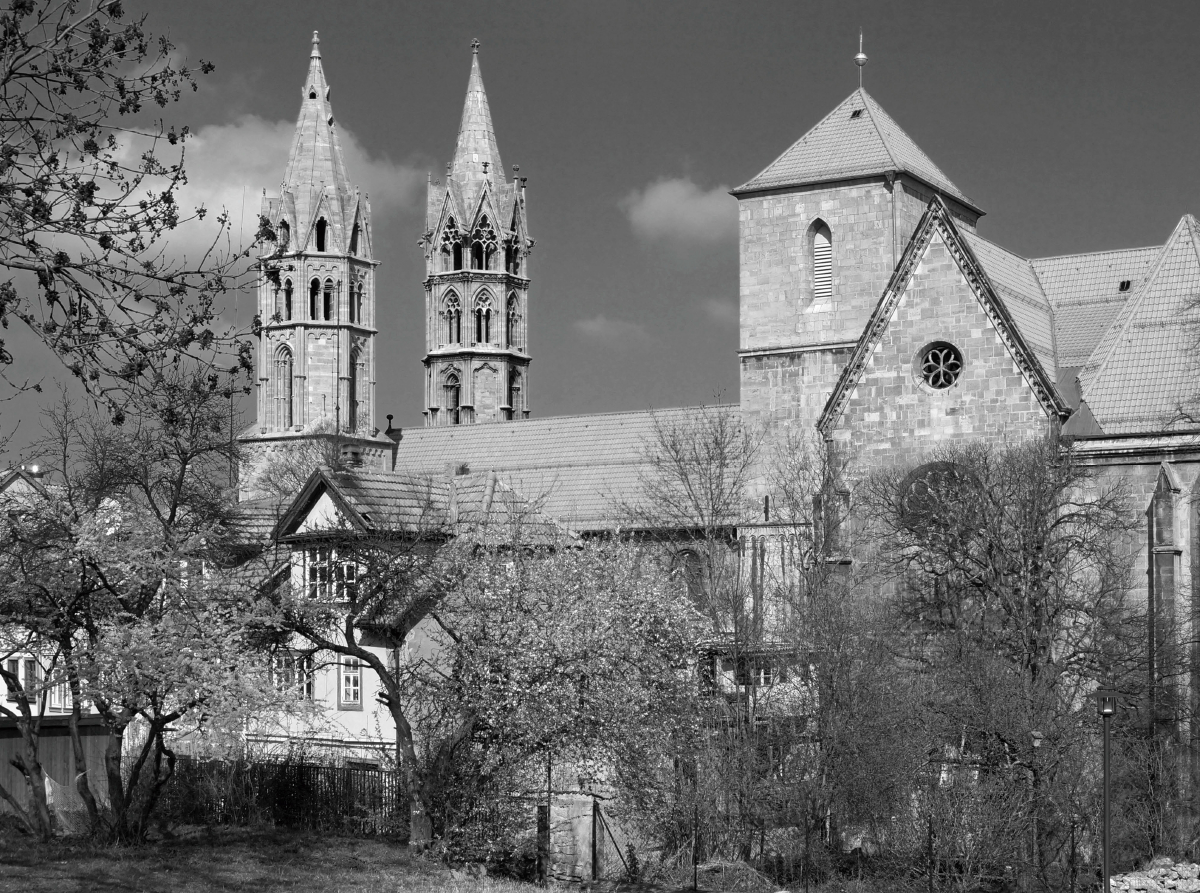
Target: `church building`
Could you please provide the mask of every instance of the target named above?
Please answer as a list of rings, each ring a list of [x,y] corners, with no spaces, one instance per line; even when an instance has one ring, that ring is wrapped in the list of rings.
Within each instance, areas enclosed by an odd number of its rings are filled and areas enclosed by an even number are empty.
[[[1009,444],[1046,436],[1070,438],[1079,457],[1126,481],[1141,521],[1140,563],[1133,573],[1152,613],[1188,622],[1200,589],[1200,493],[1200,425],[1196,420],[1195,332],[1200,320],[1200,226],[1190,214],[1177,222],[1160,245],[1047,258],[1022,258],[981,235],[983,208],[963,192],[861,86],[733,193],[739,204],[740,274],[738,353],[741,418],[772,433],[785,427],[818,437],[854,468],[916,464],[938,445],[982,440]],[[388,384],[423,389],[423,426],[381,431],[375,417],[375,275],[368,200],[349,186],[315,36],[296,135],[279,196],[264,198],[263,210],[279,238],[262,260],[257,420],[244,434],[243,499],[259,495],[255,474],[266,457],[295,443],[328,437],[380,487],[419,474],[438,476],[488,472],[513,491],[537,498],[542,513],[578,534],[612,529],[617,504],[635,493],[656,419],[685,418],[687,409],[538,418],[528,395],[537,331],[523,178],[503,167],[474,43],[460,131],[444,176],[429,180],[425,230],[419,237],[427,268],[423,283],[389,283],[388,290],[414,296],[421,289],[426,337],[422,379]]]

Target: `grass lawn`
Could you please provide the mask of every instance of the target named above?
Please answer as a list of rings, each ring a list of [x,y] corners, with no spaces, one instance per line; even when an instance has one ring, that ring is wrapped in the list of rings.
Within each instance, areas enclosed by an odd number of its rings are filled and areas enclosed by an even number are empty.
[[[476,879],[451,872],[435,861],[410,857],[404,847],[384,841],[321,837],[314,834],[226,831],[131,849],[106,849],[59,841],[43,847],[20,837],[0,836],[0,891],[18,893],[203,893],[210,891],[345,893],[532,893],[542,887],[495,878]]]

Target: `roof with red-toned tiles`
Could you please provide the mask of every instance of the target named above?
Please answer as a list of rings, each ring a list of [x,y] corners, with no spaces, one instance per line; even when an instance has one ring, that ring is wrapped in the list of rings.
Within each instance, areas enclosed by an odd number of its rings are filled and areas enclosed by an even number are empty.
[[[859,88],[754,178],[734,190],[734,194],[896,172],[906,172],[976,210],[981,210],[957,188],[941,170],[865,90]]]
[[[1181,412],[1194,402],[1198,369],[1195,354],[1196,332],[1200,319],[1200,227],[1193,215],[1184,215],[1150,269],[1143,285],[1128,299],[1083,366],[1079,375],[1082,397],[1105,435],[1144,433],[1196,428],[1196,424]]]
[[[1152,247],[1032,259],[1031,263],[1054,312],[1058,364],[1065,368],[1082,366],[1111,325],[1130,296],[1140,288],[1151,266],[1162,251],[1162,245]]]

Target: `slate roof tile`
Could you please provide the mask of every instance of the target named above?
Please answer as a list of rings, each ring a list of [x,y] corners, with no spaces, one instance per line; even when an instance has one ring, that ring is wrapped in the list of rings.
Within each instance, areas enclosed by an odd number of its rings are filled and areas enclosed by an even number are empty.
[[[642,477],[648,470],[643,453],[655,436],[655,419],[664,423],[687,418],[692,409],[677,408],[665,410],[600,414],[405,430],[398,446],[396,468],[411,472],[444,472],[447,466],[466,465],[473,471],[495,470],[500,480],[537,505],[543,513],[576,530],[605,529],[618,524],[618,505],[637,498]]]
[[[1079,373],[1082,396],[1105,435],[1161,432],[1179,426],[1178,410],[1194,401],[1196,394],[1195,328],[1200,322],[1200,312],[1195,305],[1200,296],[1200,226],[1192,215],[1185,215],[1159,254],[1143,285],[1129,297]]]
[[[1161,252],[1161,245],[1153,247],[1033,259],[1031,262],[1054,313],[1058,365],[1065,368],[1082,366],[1132,294],[1139,289],[1155,260]],[[1120,282],[1130,280],[1129,291],[1120,292]]]
[[[1050,304],[1039,283],[1030,262],[971,232],[963,230],[961,234],[970,247],[992,284],[994,290],[1004,303],[1026,342],[1052,381],[1056,376],[1055,339],[1053,315]]]
[[[882,174],[889,171],[904,171],[973,208],[977,208],[866,91],[859,88],[760,173],[733,192],[738,193]]]

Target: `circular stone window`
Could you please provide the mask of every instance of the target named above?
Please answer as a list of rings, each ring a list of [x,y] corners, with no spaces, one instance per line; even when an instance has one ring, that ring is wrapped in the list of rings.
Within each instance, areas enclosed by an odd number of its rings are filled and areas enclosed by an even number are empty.
[[[963,359],[960,351],[952,344],[945,342],[934,342],[923,349],[919,359],[920,374],[923,381],[932,388],[940,390],[951,387],[958,380],[963,368]]]

